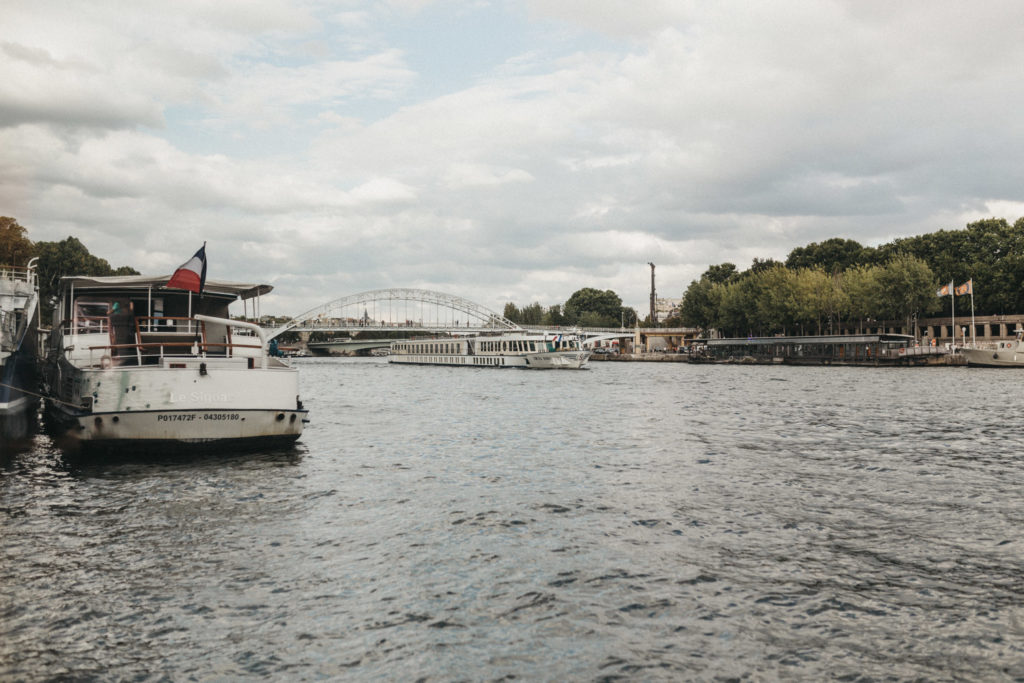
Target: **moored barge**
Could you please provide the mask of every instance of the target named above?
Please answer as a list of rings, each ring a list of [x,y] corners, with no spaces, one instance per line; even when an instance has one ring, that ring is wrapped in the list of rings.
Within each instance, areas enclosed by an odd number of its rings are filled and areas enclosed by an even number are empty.
[[[255,324],[229,318],[228,307],[234,301],[269,293],[271,286],[206,281],[202,296],[166,287],[168,277],[63,277],[45,367],[47,413],[58,427],[63,444],[77,450],[134,450],[142,455],[151,451],[264,447],[292,443],[301,435],[307,412],[299,399],[297,370],[270,354],[263,331]]]

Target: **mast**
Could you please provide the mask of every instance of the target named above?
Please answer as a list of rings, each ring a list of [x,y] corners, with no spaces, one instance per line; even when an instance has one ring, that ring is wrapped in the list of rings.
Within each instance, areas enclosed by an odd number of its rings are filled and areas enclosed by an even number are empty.
[[[649,262],[648,264],[651,269],[651,280],[650,303],[650,319],[652,327],[657,327],[656,310],[656,301],[655,278],[655,264]]]

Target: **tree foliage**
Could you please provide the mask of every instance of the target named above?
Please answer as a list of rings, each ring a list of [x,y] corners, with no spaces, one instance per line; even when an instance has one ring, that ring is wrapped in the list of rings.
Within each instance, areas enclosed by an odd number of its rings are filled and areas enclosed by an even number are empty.
[[[692,281],[683,296],[681,319],[683,324],[707,330],[716,328],[728,335],[738,336],[817,331],[826,331],[839,322],[894,320],[911,327],[914,317],[948,314],[953,298],[935,296],[939,284],[973,282],[974,308],[977,315],[994,315],[1024,312],[1024,217],[1011,224],[1007,220],[992,218],[971,223],[961,230],[942,230],[928,234],[897,239],[877,247],[866,247],[853,240],[835,238],[793,249],[783,265],[770,259],[755,259],[749,269],[739,273],[731,263],[709,267],[699,280]],[[970,304],[957,300],[958,311]]]
[[[603,327],[614,327],[635,322],[637,314],[634,309],[622,306],[621,298],[612,290],[599,290],[592,288],[583,288],[578,290],[563,304],[556,304],[546,309],[536,302],[520,308],[513,302],[505,303],[504,316],[517,324],[524,325]]]
[[[914,316],[932,312],[939,306],[935,291],[936,278],[924,260],[905,254],[897,254],[883,265],[854,265],[842,273],[830,273],[820,266],[791,268],[776,262],[759,261],[753,267],[724,283],[713,283],[705,276],[691,283],[684,295],[682,306],[682,322],[705,330],[718,329],[728,336],[764,336],[776,334],[819,334],[835,329],[838,322],[893,319],[911,320]]]
[[[32,257],[38,257],[37,270],[39,282],[42,313],[45,319],[52,310],[51,300],[57,293],[61,277],[74,275],[97,276],[124,275],[137,275],[139,271],[127,266],[113,268],[106,260],[93,255],[77,238],[70,237],[58,242],[32,242],[28,239],[26,229],[18,224],[17,220],[9,217],[0,217],[0,265],[25,265]]]
[[[0,217],[0,265],[24,267],[35,254],[35,247],[28,237],[25,228],[19,225],[16,219],[8,217]]]
[[[832,238],[819,243],[811,243],[803,247],[798,247],[792,250],[786,260],[785,265],[789,268],[819,268],[830,274],[841,273],[854,266],[874,262],[874,250],[863,246],[859,243],[853,240],[839,238]]]

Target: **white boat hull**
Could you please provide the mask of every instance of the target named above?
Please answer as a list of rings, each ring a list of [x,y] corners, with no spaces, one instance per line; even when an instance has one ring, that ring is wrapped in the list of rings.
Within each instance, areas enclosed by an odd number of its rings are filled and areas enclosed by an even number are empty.
[[[1018,344],[1013,342],[1008,342],[999,346],[1003,348],[989,349],[971,349],[967,348],[959,349],[958,353],[966,359],[969,366],[984,367],[1024,367],[1024,348],[1020,348]]]
[[[293,443],[301,434],[306,410],[187,409],[80,414],[64,410],[61,421],[65,426],[67,438],[88,449],[136,447],[141,449],[183,446],[181,445],[226,448],[248,446],[266,446]]]
[[[154,366],[98,369],[81,369],[62,362],[59,386],[71,389],[48,403],[69,440],[85,446],[200,444],[212,445],[248,442],[286,442],[296,440],[301,434],[307,412],[298,401],[298,372],[291,368],[249,368],[248,359],[175,359],[174,368]]]
[[[536,354],[527,356],[526,359],[527,366],[534,369],[581,369],[586,366],[591,354],[589,351],[577,351],[575,352],[557,352]]]
[[[553,335],[520,331],[505,333],[501,335],[482,335],[470,337],[451,337],[392,341],[389,353],[389,362],[399,364],[436,365],[505,368],[513,367],[531,369],[579,369],[585,366],[592,352],[582,347],[582,338],[575,334],[563,334]]]

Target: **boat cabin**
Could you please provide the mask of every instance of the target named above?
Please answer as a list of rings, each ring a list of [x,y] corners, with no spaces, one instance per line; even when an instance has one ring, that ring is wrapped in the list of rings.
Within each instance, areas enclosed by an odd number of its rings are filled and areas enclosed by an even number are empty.
[[[168,277],[155,278],[139,276],[111,277],[78,277],[62,277],[60,299],[54,311],[53,330],[55,339],[70,361],[78,366],[143,365],[160,363],[162,358],[178,355],[237,356],[260,357],[263,351],[260,339],[253,331],[224,323],[200,319],[205,316],[222,319],[229,319],[229,304],[240,299],[245,300],[270,292],[272,286],[207,281],[202,295],[165,287]]]

